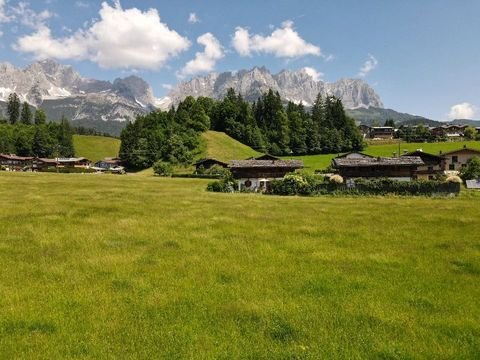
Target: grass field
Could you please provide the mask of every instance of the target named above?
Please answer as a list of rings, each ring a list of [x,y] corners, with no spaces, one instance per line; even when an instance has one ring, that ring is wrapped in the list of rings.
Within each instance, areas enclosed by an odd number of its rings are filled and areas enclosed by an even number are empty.
[[[19,174],[0,173],[0,265],[0,358],[79,359],[235,358],[258,359],[478,359],[480,355],[480,215],[479,196],[466,192],[456,199],[349,197],[289,198],[242,194],[214,194],[205,191],[206,181],[189,179],[163,179],[151,177],[95,175]]]
[[[231,160],[246,159],[246,158],[258,155],[259,153],[248,146],[241,143],[222,132],[209,131],[202,134],[202,140],[206,143],[205,150],[202,157],[215,158],[218,160],[227,162]]]
[[[107,137],[96,136],[74,135],[73,139],[76,156],[80,156],[85,157],[92,161],[96,161],[101,160],[106,157],[114,157],[118,156],[119,151],[120,147],[120,140],[118,139]]]
[[[480,150],[480,141],[466,141],[464,142],[454,142],[432,143],[401,143],[400,150],[403,155],[404,150],[413,151],[419,149],[432,154],[439,154],[440,151],[445,152],[456,150],[461,148],[465,145],[471,148]],[[324,154],[320,155],[299,156],[289,157],[288,158],[303,160],[307,171],[312,171],[319,169],[324,169],[330,165],[333,158],[339,155],[337,154]],[[364,153],[374,156],[392,156],[394,152],[398,154],[398,144],[369,145],[365,150]]]

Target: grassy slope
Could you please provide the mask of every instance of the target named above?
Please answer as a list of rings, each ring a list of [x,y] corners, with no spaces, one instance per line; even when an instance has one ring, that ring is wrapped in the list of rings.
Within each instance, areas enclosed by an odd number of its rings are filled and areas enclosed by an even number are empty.
[[[1,173],[0,242],[0,358],[257,358],[383,358],[480,358],[480,244],[478,234],[480,214],[479,197],[464,196],[456,199],[404,198],[287,198],[240,194],[212,194],[204,191],[206,182],[200,180],[145,178],[133,176],[115,176]]]
[[[120,145],[120,140],[114,138],[95,136],[74,135],[73,139],[75,148],[76,156],[82,156],[94,161],[100,160],[106,157],[114,157],[118,156]]]
[[[258,155],[260,153],[230,137],[223,132],[209,131],[202,135],[202,140],[207,143],[205,151],[202,155],[206,157],[216,158],[218,160],[227,162],[231,160],[245,159],[252,156]]]
[[[456,142],[434,143],[402,143],[400,147],[402,155],[404,150],[413,151],[421,148],[424,152],[428,152],[434,154],[439,154],[440,151],[446,152],[462,148],[466,144],[469,148],[480,149],[480,141],[471,141],[469,142]],[[287,157],[303,160],[307,169],[305,170],[313,171],[317,169],[323,169],[330,165],[332,159],[338,155],[336,154],[327,154],[323,155],[315,155],[307,156]],[[371,145],[367,147],[364,153],[375,156],[392,156],[393,152],[398,153],[398,144],[386,144],[384,145]]]

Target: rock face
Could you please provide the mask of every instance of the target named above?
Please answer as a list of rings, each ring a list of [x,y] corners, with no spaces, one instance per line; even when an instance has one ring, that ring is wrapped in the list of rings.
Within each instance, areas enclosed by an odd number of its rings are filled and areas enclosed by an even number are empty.
[[[6,101],[10,93],[16,92],[22,101],[26,101],[32,105],[44,108],[51,119],[57,119],[64,115],[73,120],[105,121],[109,120],[124,121],[134,119],[137,114],[143,114],[153,109],[156,101],[151,88],[143,79],[133,76],[122,79],[117,79],[112,83],[105,81],[84,78],[70,66],[62,65],[49,60],[34,63],[24,69],[19,69],[7,63],[0,64],[0,101]]]
[[[368,84],[359,79],[342,79],[333,83],[328,83],[321,81],[317,81],[304,69],[295,71],[285,70],[277,74],[272,74],[264,67],[256,67],[250,70],[244,70],[234,73],[228,72],[219,74],[213,73],[200,77],[196,77],[189,81],[180,83],[164,98],[157,102],[158,106],[164,109],[177,104],[187,96],[205,96],[220,99],[224,97],[229,88],[233,88],[247,100],[254,101],[263,93],[271,89],[279,92],[282,98],[296,102],[302,102],[307,106],[313,104],[318,93],[324,96],[330,94],[340,98],[347,109],[366,108],[372,107],[383,108],[383,104],[380,98]]]

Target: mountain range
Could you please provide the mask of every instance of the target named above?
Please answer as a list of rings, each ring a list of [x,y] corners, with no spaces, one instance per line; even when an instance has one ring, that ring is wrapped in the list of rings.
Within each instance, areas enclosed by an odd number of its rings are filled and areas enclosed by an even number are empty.
[[[314,78],[306,68],[298,70],[284,70],[274,75],[264,67],[256,67],[252,69],[235,72],[213,73],[196,77],[178,84],[163,98],[155,98],[152,88],[146,81],[137,76],[116,79],[112,82],[85,78],[80,75],[72,66],[60,64],[50,59],[33,63],[22,70],[8,63],[0,63],[0,112],[5,114],[6,102],[10,93],[16,92],[21,100],[45,110],[49,119],[57,120],[64,116],[71,120],[75,126],[84,126],[117,136],[128,120],[134,120],[137,115],[145,114],[157,108],[164,110],[176,105],[188,96],[205,96],[217,99],[223,98],[230,87],[248,100],[253,101],[270,89],[278,91],[283,99],[312,106],[318,93],[324,95],[334,95],[342,100],[347,112],[359,122],[371,125],[375,122],[381,123],[390,118],[399,123],[424,123],[430,125],[437,122],[418,116],[399,113],[390,109],[384,109],[383,102],[374,89],[361,79],[342,79],[331,84]]]

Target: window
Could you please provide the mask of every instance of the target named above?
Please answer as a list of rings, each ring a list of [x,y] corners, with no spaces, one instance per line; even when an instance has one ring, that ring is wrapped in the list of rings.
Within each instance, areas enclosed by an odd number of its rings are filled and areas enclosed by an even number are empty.
[[[458,156],[452,156],[452,163],[457,163],[458,161]]]
[[[449,166],[449,170],[455,170],[455,164],[450,164]]]
[[[428,166],[428,171],[433,171],[433,166]]]
[[[434,180],[434,176],[430,175],[428,176],[428,180]]]

